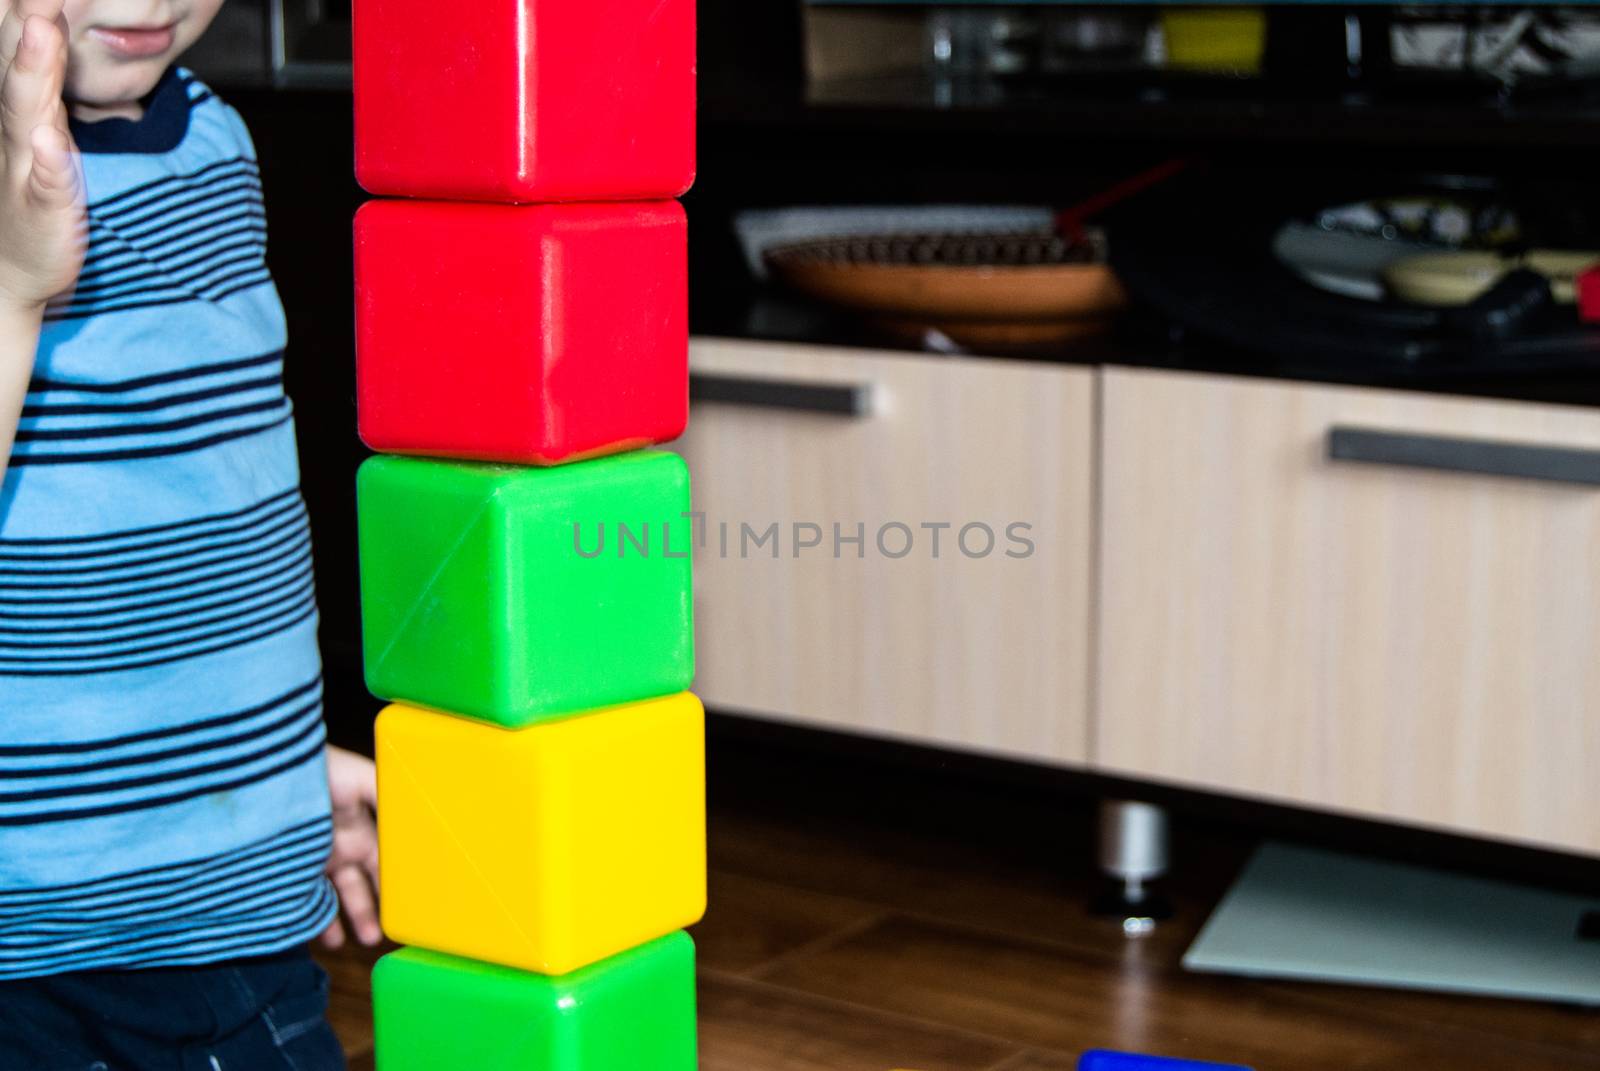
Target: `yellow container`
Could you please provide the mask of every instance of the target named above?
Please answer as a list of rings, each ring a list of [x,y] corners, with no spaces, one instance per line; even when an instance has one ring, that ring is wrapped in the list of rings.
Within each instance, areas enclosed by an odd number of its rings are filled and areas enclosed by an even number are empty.
[[[1166,45],[1167,65],[1172,68],[1195,71],[1254,74],[1260,72],[1266,41],[1266,16],[1263,8],[1249,6],[1222,6],[1218,7],[1180,7],[1163,9],[1161,19]]]

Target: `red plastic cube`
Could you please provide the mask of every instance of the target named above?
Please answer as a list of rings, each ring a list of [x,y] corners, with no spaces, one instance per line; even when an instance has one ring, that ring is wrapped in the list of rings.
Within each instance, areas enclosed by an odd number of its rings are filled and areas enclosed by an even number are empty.
[[[1575,282],[1580,318],[1585,323],[1600,323],[1600,263],[1579,273]]]
[[[432,0],[354,0],[355,135],[357,180],[375,194],[458,200],[517,202],[656,199],[681,195],[694,178],[695,0],[473,0],[449,5]]]
[[[358,413],[361,438],[375,451],[533,464],[554,464],[638,448],[681,435],[687,419],[687,239],[685,214],[676,202],[515,206],[376,200],[362,207],[355,221]]]

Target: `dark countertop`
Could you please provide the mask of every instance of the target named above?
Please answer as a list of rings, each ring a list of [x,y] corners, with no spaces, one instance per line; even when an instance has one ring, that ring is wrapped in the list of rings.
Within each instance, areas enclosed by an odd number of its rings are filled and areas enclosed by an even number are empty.
[[[1320,145],[1403,147],[1469,145],[1523,150],[1592,143],[1600,126],[1600,109],[1589,99],[1505,100],[1468,90],[1427,96],[1390,92],[1326,92],[1302,95],[1243,81],[1212,79],[1130,81],[1118,88],[1114,80],[1084,80],[1048,88],[998,85],[952,86],[942,93],[925,78],[884,78],[813,85],[801,102],[778,99],[733,101],[718,117],[729,122],[895,131],[923,129],[945,135],[967,129],[991,132],[1002,126],[1042,137],[1137,138],[1165,143]]]
[[[966,354],[962,356],[1089,366],[1117,366],[1260,377],[1303,382],[1372,387],[1466,396],[1600,407],[1600,349],[1590,367],[1506,367],[1490,370],[1468,366],[1416,368],[1360,358],[1338,361],[1256,354],[1167,332],[1163,325],[1128,317],[1104,333],[1048,348]],[[927,355],[943,354],[877,328],[857,314],[773,291],[718,302],[700,294],[691,312],[691,328],[694,335],[842,347]]]

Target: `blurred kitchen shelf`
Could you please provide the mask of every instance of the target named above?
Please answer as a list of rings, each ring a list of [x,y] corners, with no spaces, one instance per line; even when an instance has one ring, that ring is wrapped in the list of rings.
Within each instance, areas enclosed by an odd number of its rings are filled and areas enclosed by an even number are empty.
[[[1461,101],[1418,93],[1301,95],[1242,79],[1131,80],[1008,87],[997,82],[942,86],[916,76],[840,81],[809,86],[803,99],[745,96],[705,102],[704,122],[796,128],[953,134],[1002,132],[1081,136],[1107,141],[1157,140],[1179,144],[1307,144],[1506,147],[1571,147],[1600,137],[1600,103],[1502,101],[1487,96]]]
[[[1169,82],[1126,81],[1119,84],[1059,82],[1049,89],[988,84],[942,87],[920,77],[837,81],[790,92],[771,86],[701,100],[702,138],[759,127],[769,132],[883,134],[899,138],[976,135],[1077,136],[1099,143],[1159,143],[1164,151],[1193,147],[1284,145],[1349,147],[1569,149],[1600,140],[1600,102],[1503,102],[1488,96],[1462,101],[1418,94],[1298,96],[1247,80],[1193,79]],[[284,93],[350,91],[349,66],[335,63],[301,63],[286,68],[275,78],[221,72],[213,81],[224,91],[272,86]]]
[[[971,354],[967,356],[1061,364],[1162,369],[1307,382],[1395,389],[1466,396],[1600,407],[1600,359],[1591,367],[1508,369],[1485,372],[1468,366],[1411,368],[1361,359],[1326,361],[1291,355],[1258,355],[1215,343],[1184,339],[1145,316],[1123,319],[1107,331],[1052,346]],[[696,336],[821,345],[852,349],[926,355],[940,352],[908,339],[875,329],[869,321],[854,313],[769,289],[743,298],[711,286],[699,286],[691,308],[691,332]]]

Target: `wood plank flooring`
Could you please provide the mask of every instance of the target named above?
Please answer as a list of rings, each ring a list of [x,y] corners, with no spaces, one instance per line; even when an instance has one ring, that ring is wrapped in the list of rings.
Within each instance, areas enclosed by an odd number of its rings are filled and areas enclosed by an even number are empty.
[[[1084,910],[1101,883],[1092,865],[1092,802],[926,770],[912,772],[810,756],[801,761],[767,750],[715,743],[712,753],[711,910],[694,932],[699,947],[702,1071],[1070,1071],[1086,1047],[1121,1048],[1248,1064],[1262,1071],[1572,1071],[1600,1067],[1600,1013],[1552,1005],[1190,975],[1178,959],[1254,843],[1248,832],[1203,821],[1180,823],[1177,868],[1168,887],[1177,915],[1146,938],[1129,940],[1116,923]],[[372,954],[352,952],[324,958],[334,981],[332,1017],[357,1071],[372,1068],[367,979]]]

